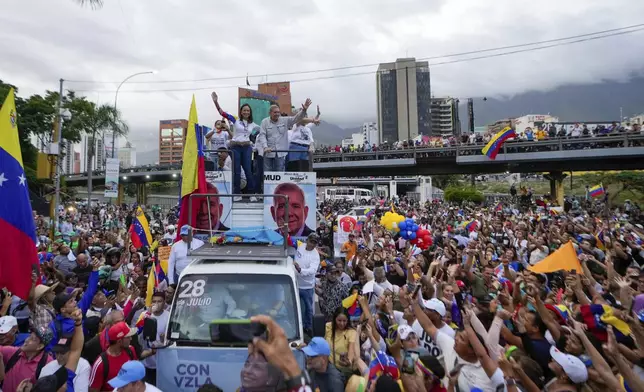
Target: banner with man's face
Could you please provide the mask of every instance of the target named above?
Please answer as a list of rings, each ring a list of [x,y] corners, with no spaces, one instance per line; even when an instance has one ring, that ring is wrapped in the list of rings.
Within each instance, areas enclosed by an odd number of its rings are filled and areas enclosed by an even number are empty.
[[[288,213],[286,217],[286,204],[283,198],[264,197],[265,210],[264,215],[264,222],[266,227],[277,231],[287,223],[289,233],[294,240],[302,240],[316,230],[316,173],[312,172],[264,172],[264,190],[265,194],[287,195],[289,200]]]
[[[207,198],[199,198],[195,207],[197,207],[196,218],[194,222],[195,234],[202,235],[211,235],[216,235],[229,230],[231,220],[231,207],[232,201],[230,197],[211,197]],[[230,171],[206,171],[207,194],[231,194],[232,187]]]

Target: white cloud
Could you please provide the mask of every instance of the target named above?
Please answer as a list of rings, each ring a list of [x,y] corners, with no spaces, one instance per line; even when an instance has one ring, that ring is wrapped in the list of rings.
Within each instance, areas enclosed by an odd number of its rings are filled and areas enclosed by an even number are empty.
[[[160,70],[158,75],[137,77],[133,82],[211,78],[299,71],[392,61],[399,57],[412,56],[419,58],[563,37],[635,24],[644,10],[644,2],[580,0],[530,2],[505,0],[368,0],[248,1],[222,0],[109,0],[100,11],[81,7],[72,0],[31,0],[5,3],[0,18],[0,79],[20,86],[22,96],[57,89],[59,77],[72,80],[118,81],[133,73],[153,69]],[[504,57],[431,67],[433,94],[462,97],[511,95],[530,90],[545,90],[569,83],[592,83],[607,79],[624,79],[631,73],[641,71],[644,43],[643,32],[595,41]],[[216,87],[223,105],[234,112],[237,99],[237,88],[220,88],[246,84],[244,79],[168,84],[131,83],[124,86],[119,95],[119,106],[131,127],[131,138],[140,152],[154,148],[159,119],[186,118],[192,92],[196,95],[201,122],[212,123],[218,116],[210,101],[208,87]],[[349,126],[376,117],[375,74],[292,83],[295,104],[309,96],[318,104],[329,121]],[[100,90],[84,92],[90,100],[113,103],[116,84],[83,84],[68,82],[66,88],[81,90]],[[270,81],[307,79],[325,76],[374,71],[375,67],[321,73],[270,77]],[[136,93],[132,90],[185,89],[189,91]],[[264,81],[256,76],[250,83]]]

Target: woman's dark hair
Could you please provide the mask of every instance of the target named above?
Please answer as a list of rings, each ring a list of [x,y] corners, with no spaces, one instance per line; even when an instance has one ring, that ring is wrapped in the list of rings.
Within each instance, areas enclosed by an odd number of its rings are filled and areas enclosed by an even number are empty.
[[[253,121],[253,115],[251,106],[247,103],[246,103],[242,105],[241,106],[239,110],[239,119],[242,120],[243,120],[242,114],[242,110],[244,107],[248,107],[250,111],[250,113],[249,117],[247,121],[250,123],[254,122]]]
[[[339,306],[333,314],[331,322],[331,329],[332,333],[331,335],[332,343],[332,358],[335,363],[335,342],[336,324],[336,320],[339,315],[344,315],[347,319],[347,324],[346,329],[352,328],[349,322],[350,316],[347,309],[346,310],[343,306]]]

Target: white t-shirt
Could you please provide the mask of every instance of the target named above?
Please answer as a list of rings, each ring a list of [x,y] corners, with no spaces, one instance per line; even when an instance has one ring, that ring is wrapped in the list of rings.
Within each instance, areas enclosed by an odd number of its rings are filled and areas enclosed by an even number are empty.
[[[313,138],[311,129],[307,126],[296,126],[295,128],[289,136],[289,142],[304,145],[309,145],[313,142]]]
[[[168,279],[170,284],[178,283],[174,281],[174,274],[180,275],[181,273],[194,259],[187,257],[188,249],[188,244],[182,240],[173,244],[170,252],[170,256],[168,264]],[[204,245],[204,242],[198,239],[193,238],[190,245],[190,250],[195,250]]]
[[[237,120],[233,125],[233,136],[232,141],[239,142],[250,142],[250,135],[254,128],[260,127],[253,122],[249,123],[245,120]]]
[[[150,318],[157,319],[157,333],[156,340],[150,345],[142,339],[142,334],[138,336],[140,336],[140,340],[144,349],[161,346],[163,342],[160,335],[165,335],[168,322],[170,314],[166,309],[158,316],[151,314]],[[146,368],[152,369],[156,369],[157,365],[156,354],[142,360],[142,362]]]
[[[444,354],[444,363],[446,374],[450,373],[457,363],[465,365],[461,369],[458,381],[459,390],[464,391],[469,391],[474,387],[478,387],[484,392],[496,392],[498,385],[504,384],[503,372],[499,369],[494,373],[492,377],[488,377],[480,362],[473,363],[465,361],[457,355],[454,349],[455,342],[454,337],[444,333],[439,332],[436,337],[436,342],[439,348]]]
[[[75,392],[76,391],[89,391],[89,382],[91,367],[88,361],[81,357],[79,360],[75,373],[76,375],[73,382]],[[43,367],[39,379],[54,374],[62,366],[55,360],[50,362]]]
[[[210,145],[211,149],[216,150],[220,149],[221,148],[227,148],[228,146],[229,135],[228,132],[224,131],[219,132],[215,131],[211,137],[210,141]],[[216,155],[218,154],[213,154]]]
[[[148,392],[162,392],[161,390],[154,386],[150,384],[146,383],[145,384],[145,391]],[[113,390],[115,391],[115,392],[119,390],[118,388]]]
[[[416,335],[419,339],[419,345],[427,350],[428,350],[429,354],[433,356],[438,358],[444,355],[441,349],[431,336],[427,333],[425,331],[417,320],[412,324],[412,329]],[[453,339],[455,336],[456,332],[450,327],[445,323],[439,330],[439,335],[443,334],[448,336]]]
[[[310,251],[306,250],[306,243],[303,243],[298,247],[293,261],[297,262],[301,270],[297,275],[298,289],[313,289],[315,286],[315,278],[320,262],[319,252],[315,248]]]

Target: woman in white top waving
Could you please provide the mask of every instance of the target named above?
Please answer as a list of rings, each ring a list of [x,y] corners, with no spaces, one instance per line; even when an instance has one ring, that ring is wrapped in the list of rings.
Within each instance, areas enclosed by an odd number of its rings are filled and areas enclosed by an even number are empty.
[[[287,161],[287,167],[289,171],[307,172],[311,170],[309,163],[309,150],[314,142],[311,128],[313,124],[319,125],[320,121],[319,118],[320,116],[319,105],[317,111],[317,115],[314,119],[306,118],[299,121],[295,126],[293,131],[289,133],[289,151]]]
[[[252,150],[250,137],[253,130],[260,127],[253,122],[252,110],[249,104],[242,105],[239,110],[239,119],[232,115],[222,110],[218,102],[218,97],[216,92],[212,92],[211,97],[219,113],[225,118],[229,120],[232,125],[232,137],[228,146],[232,153],[233,163],[233,194],[241,194],[241,169],[243,168],[247,181],[247,191],[252,194],[256,193],[255,181],[251,170]],[[250,201],[257,201],[256,196],[251,196]],[[240,201],[242,197],[235,197],[233,201]]]

